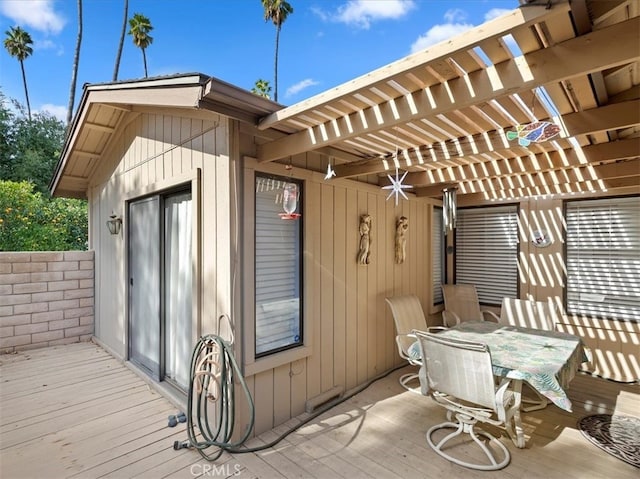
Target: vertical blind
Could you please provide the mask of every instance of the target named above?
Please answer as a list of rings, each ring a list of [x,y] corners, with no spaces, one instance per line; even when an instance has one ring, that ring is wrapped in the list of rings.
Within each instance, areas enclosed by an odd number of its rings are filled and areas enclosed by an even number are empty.
[[[444,244],[443,217],[442,208],[434,207],[433,212],[432,247],[432,271],[433,293],[433,305],[443,304],[443,297],[441,284],[445,283],[444,272]]]
[[[618,198],[576,201],[566,201],[566,253],[567,269],[566,308],[569,313],[616,319],[640,321],[640,196]]]
[[[456,284],[475,284],[480,302],[484,304],[501,305],[503,297],[517,298],[518,276],[517,266],[518,244],[518,206],[509,205],[505,206],[459,209],[456,230]]]
[[[301,230],[302,218],[295,220],[285,220],[280,218],[279,213],[283,213],[282,204],[282,195],[285,181],[264,177],[256,176],[255,214],[255,356],[261,356],[297,345],[302,344],[300,287],[301,283]]]

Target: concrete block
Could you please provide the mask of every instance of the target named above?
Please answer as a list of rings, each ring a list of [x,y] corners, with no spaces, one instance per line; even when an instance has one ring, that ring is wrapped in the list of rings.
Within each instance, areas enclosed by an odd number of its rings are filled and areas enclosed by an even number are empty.
[[[9,284],[13,285],[21,283],[26,283],[31,282],[31,273],[21,273],[17,274],[11,273],[9,274],[0,274],[0,283],[5,285]]]
[[[14,326],[0,326],[0,338],[10,337],[15,336],[15,330]]]
[[[46,262],[54,262],[63,261],[64,257],[64,252],[32,252],[31,255],[31,261]]]
[[[14,307],[12,306],[0,306],[0,317],[9,316],[14,314]]]
[[[9,295],[13,293],[13,285],[9,284],[4,284],[6,285],[0,285],[0,295]]]
[[[28,283],[18,284],[13,287],[15,293],[13,294],[47,292],[47,282],[41,282],[39,283]]]
[[[25,324],[29,324],[31,321],[31,314],[24,314],[22,315],[15,315],[0,317],[0,326],[5,327]]]
[[[42,324],[48,324],[48,330],[55,330],[76,327],[80,325],[79,318],[70,318],[72,319],[67,319],[51,321],[47,323]]]
[[[78,280],[67,280],[65,281],[57,281],[48,283],[48,291],[58,291],[69,290],[78,288]]]
[[[64,261],[82,261],[86,260],[93,261],[94,257],[94,251],[64,251]]]
[[[72,300],[52,301],[49,304],[49,311],[62,310],[78,308],[79,304],[78,299],[70,299]]]
[[[79,263],[76,261],[63,261],[59,262],[49,262],[48,264],[47,271],[52,272],[59,272],[75,270],[79,270]]]
[[[64,299],[71,299],[92,297],[94,296],[94,292],[93,288],[88,288],[86,289],[76,289],[64,291]]]
[[[31,282],[40,282],[59,281],[63,280],[64,276],[63,272],[44,272],[40,273],[31,273]]]
[[[64,310],[58,310],[56,311],[50,311],[39,313],[35,313],[31,315],[31,322],[34,323],[43,322],[47,322],[64,319]]]
[[[14,308],[14,314],[21,314],[34,313],[48,311],[48,302],[32,302],[27,304],[15,305]]]
[[[58,301],[64,299],[63,296],[64,296],[63,291],[52,291],[54,292],[32,293],[32,302],[45,302]]]
[[[21,336],[15,336],[4,338],[0,338],[0,349],[22,345],[29,344],[31,343],[31,335],[23,335]]]
[[[0,252],[0,263],[6,263],[27,262],[31,262],[31,252]]]
[[[66,271],[62,274],[64,274],[64,280],[77,279],[94,279],[94,273],[93,268],[89,270]]]
[[[77,336],[82,335],[92,334],[93,332],[93,327],[88,325],[84,326],[80,326],[72,328],[64,329],[65,337]]]
[[[31,301],[31,294],[14,294],[10,295],[0,296],[0,306],[4,306],[21,304],[30,303]]]
[[[38,272],[43,272],[47,270],[47,263],[36,263],[30,262],[32,263],[14,263],[12,269],[12,273]]]
[[[57,330],[53,331],[49,331],[40,333],[31,334],[32,342],[38,342],[51,341],[63,338],[64,334],[63,330]]]
[[[80,261],[79,268],[81,270],[89,270],[93,271],[94,267],[94,261]]]
[[[49,330],[48,323],[45,322],[41,323],[30,324],[15,326],[15,335],[20,335],[38,333],[44,332]]]
[[[85,307],[83,308],[69,308],[64,311],[64,315],[65,319],[72,318],[78,318],[83,316],[92,315],[94,312],[93,307]]]

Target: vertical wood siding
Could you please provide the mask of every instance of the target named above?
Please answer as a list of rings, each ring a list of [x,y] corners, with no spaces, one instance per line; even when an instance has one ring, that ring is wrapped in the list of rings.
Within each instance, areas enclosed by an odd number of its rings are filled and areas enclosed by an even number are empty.
[[[214,114],[192,118],[173,116],[167,111],[156,112],[141,113],[122,127],[101,160],[93,176],[88,196],[91,214],[90,235],[90,248],[96,250],[96,289],[101,293],[96,295],[96,333],[99,339],[118,356],[126,358],[127,305],[126,254],[126,201],[191,181],[200,169],[200,184],[201,204],[197,218],[201,230],[200,244],[193,245],[203,253],[199,270],[201,276],[202,320],[200,331],[214,332],[219,314],[230,312],[230,201],[228,135],[228,121]],[[114,237],[108,233],[105,223],[112,211],[124,218],[122,236]]]
[[[305,311],[312,340],[312,354],[306,358],[265,370],[247,378],[256,402],[256,434],[269,429],[302,412],[306,401],[340,385],[347,391],[402,363],[396,351],[393,319],[384,300],[386,296],[413,293],[419,297],[426,311],[431,303],[431,237],[428,228],[432,206],[429,201],[411,196],[409,201],[403,200],[396,207],[393,198],[386,201],[387,191],[371,185],[345,180],[323,181],[323,175],[294,169],[293,176],[304,180],[304,225]],[[372,216],[371,264],[357,265],[356,258],[359,246],[359,217],[366,213]],[[406,258],[404,265],[394,263],[395,220],[402,215],[409,217]],[[257,165],[254,161],[249,168],[281,175],[285,172],[283,165]],[[245,184],[245,191],[254,187],[250,184]],[[243,321],[253,321],[252,317],[245,317]]]

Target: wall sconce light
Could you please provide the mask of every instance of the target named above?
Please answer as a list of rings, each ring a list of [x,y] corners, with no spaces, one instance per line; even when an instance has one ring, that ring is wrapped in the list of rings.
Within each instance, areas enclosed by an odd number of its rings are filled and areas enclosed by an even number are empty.
[[[107,226],[111,235],[118,235],[120,232],[122,223],[122,219],[112,212],[111,216],[110,214],[110,219],[106,221]]]

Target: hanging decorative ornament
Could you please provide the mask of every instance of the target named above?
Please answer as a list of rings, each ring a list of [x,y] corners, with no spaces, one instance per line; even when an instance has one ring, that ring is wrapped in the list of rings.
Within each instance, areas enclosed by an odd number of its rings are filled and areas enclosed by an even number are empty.
[[[330,162],[327,167],[327,170],[324,180],[328,180],[336,176],[336,174],[332,167]]]
[[[452,231],[456,227],[457,205],[457,190],[456,186],[451,188],[447,188],[443,190],[443,231],[446,235],[448,231]]]
[[[290,220],[296,220],[302,215],[294,211],[297,209],[298,199],[298,187],[296,183],[288,182],[290,183],[285,183],[283,193],[283,208],[285,212],[279,214],[281,219]]]
[[[521,146],[526,147],[530,145],[530,143],[538,143],[546,141],[558,135],[562,129],[555,123],[544,121],[539,121],[523,125],[517,125],[515,131],[507,131],[506,134],[508,140],[513,140],[518,139],[518,144]]]
[[[395,180],[391,175],[387,175],[392,185],[383,186],[382,189],[390,189],[391,191],[385,200],[388,200],[393,195],[395,195],[395,205],[398,206],[398,200],[400,194],[403,197],[408,200],[409,199],[406,195],[403,190],[413,188],[413,185],[406,185],[402,183],[407,175],[408,171],[405,171],[401,178],[398,177],[399,173],[396,167]]]

